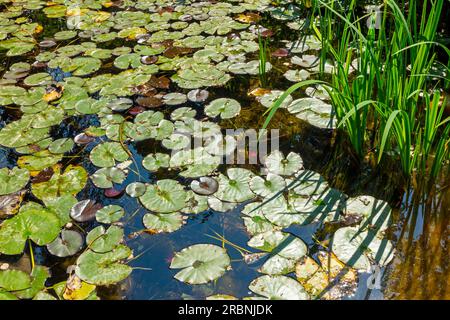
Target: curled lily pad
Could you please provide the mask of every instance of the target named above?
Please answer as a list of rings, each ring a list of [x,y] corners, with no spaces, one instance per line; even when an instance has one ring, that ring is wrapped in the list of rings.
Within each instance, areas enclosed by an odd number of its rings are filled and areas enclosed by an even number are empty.
[[[30,176],[28,169],[22,169],[15,167],[10,170],[7,168],[0,168],[0,196],[10,194],[16,192],[20,190],[28,183]]]
[[[62,230],[59,237],[58,237],[52,242],[47,245],[47,250],[53,255],[60,257],[65,257],[72,256],[79,252],[83,246],[84,240],[82,236],[79,232],[71,230]]]
[[[257,294],[265,297],[269,299],[278,300],[308,300],[309,296],[301,284],[295,280],[289,277],[285,276],[278,275],[272,276],[268,275],[264,275],[252,281],[249,286],[250,290]]]
[[[98,170],[90,177],[95,186],[105,189],[112,188],[114,183],[120,184],[124,181],[126,177],[126,173],[122,170],[116,167],[111,167],[107,168],[102,168]]]
[[[177,280],[191,284],[203,284],[216,279],[222,276],[230,266],[230,259],[225,249],[215,245],[205,244],[197,244],[186,248],[176,253],[170,265],[170,269],[183,269],[174,276]]]
[[[134,198],[136,198],[141,196],[145,193],[146,189],[146,185],[144,183],[140,182],[136,182],[129,184],[126,188],[126,193],[130,196]]]
[[[143,160],[143,164],[144,168],[150,171],[156,171],[161,167],[168,167],[169,165],[170,156],[166,154],[161,153],[158,153],[154,154],[150,154],[146,156]]]
[[[183,208],[186,202],[187,194],[182,185],[180,185],[177,181],[168,179],[164,179],[158,181],[155,185],[151,185],[147,186],[146,192],[139,198],[142,204],[148,209],[154,212],[163,213],[168,213],[177,211]]]
[[[218,178],[219,188],[214,196],[223,201],[232,202],[242,202],[251,199],[255,197],[255,195],[250,189],[249,183],[254,175],[251,171],[241,168],[229,168],[227,171],[227,177],[222,174]]]
[[[285,157],[281,151],[276,150],[267,156],[265,160],[265,165],[268,171],[275,174],[284,175],[291,175],[300,170],[303,164],[303,160],[301,158],[297,153],[291,152]]]
[[[106,142],[96,146],[91,152],[90,157],[91,162],[95,165],[99,167],[113,167],[116,163],[116,161],[121,162],[126,161],[129,157],[128,153],[124,149],[120,143],[116,142]]]
[[[96,219],[98,222],[108,224],[113,223],[118,221],[124,216],[125,212],[123,208],[117,205],[108,205],[98,210],[95,215]]]
[[[213,101],[205,107],[205,113],[210,117],[215,117],[220,115],[221,118],[226,119],[232,118],[239,114],[241,107],[238,101],[228,98],[220,98]]]
[[[131,255],[131,250],[127,247],[119,244],[116,248],[109,252],[103,253],[99,253],[89,250],[85,252],[78,258],[75,271],[77,276],[85,282],[97,285],[107,285],[116,283],[128,277],[132,270],[132,268],[123,263],[121,263]]]
[[[95,201],[91,200],[87,199],[89,200],[83,200],[79,202],[72,207],[70,211],[70,217],[76,221],[79,222],[86,222],[94,219],[97,211],[102,208],[101,204],[96,203]]]
[[[202,177],[197,180],[192,181],[190,186],[193,191],[198,194],[203,195],[209,195],[213,194],[217,191],[219,186],[218,182],[214,178],[208,177]]]
[[[184,217],[179,213],[157,214],[148,213],[144,215],[143,220],[144,226],[148,229],[158,233],[165,232],[169,233],[177,230],[181,228],[185,221]]]
[[[259,176],[253,177],[250,182],[250,187],[253,192],[263,197],[267,197],[272,196],[283,190],[286,186],[286,182],[282,177],[275,174],[269,173],[265,179]]]

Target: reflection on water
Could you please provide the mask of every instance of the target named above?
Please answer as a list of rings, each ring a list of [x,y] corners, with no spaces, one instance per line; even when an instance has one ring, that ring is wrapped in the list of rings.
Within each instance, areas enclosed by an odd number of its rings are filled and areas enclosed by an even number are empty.
[[[407,207],[400,217],[398,236],[398,249],[399,253],[390,268],[387,286],[385,293],[386,298],[397,299],[450,299],[449,247],[450,225],[450,190],[448,186],[449,181],[447,176],[447,185],[441,194],[424,205],[418,205]],[[411,204],[412,195],[406,201]]]

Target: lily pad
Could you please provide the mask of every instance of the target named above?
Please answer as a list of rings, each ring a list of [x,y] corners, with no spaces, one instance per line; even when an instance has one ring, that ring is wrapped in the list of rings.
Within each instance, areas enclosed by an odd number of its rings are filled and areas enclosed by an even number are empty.
[[[210,117],[214,117],[219,116],[223,119],[227,119],[232,118],[239,114],[241,107],[238,101],[228,98],[220,98],[215,100],[214,100],[209,104],[205,107],[205,113]]]
[[[82,236],[79,232],[71,230],[62,230],[59,237],[58,237],[52,242],[47,245],[47,250],[53,255],[59,257],[65,257],[72,256],[79,252],[83,246],[84,240]]]
[[[7,168],[0,168],[0,196],[9,194],[14,193],[22,189],[28,183],[30,176],[28,169],[22,169],[15,167],[10,170]]]
[[[0,252],[9,255],[20,254],[23,250],[27,239],[31,239],[35,243],[41,246],[51,242],[58,236],[60,229],[60,221],[56,215],[51,211],[38,206],[30,206],[20,211],[16,216],[4,221],[0,226]]]
[[[109,205],[104,207],[96,212],[96,219],[98,222],[108,224],[116,222],[120,220],[125,214],[125,212],[123,208],[117,205]]]
[[[295,173],[302,168],[303,162],[301,158],[297,153],[291,152],[285,157],[281,151],[276,150],[267,156],[264,163],[268,171],[275,174],[284,175],[291,175]]]
[[[121,162],[126,161],[129,157],[128,153],[124,149],[120,143],[116,142],[106,142],[96,146],[91,152],[90,157],[91,162],[95,165],[99,167],[111,167],[115,166],[116,162]]]
[[[102,168],[98,170],[90,177],[95,186],[99,188],[107,189],[113,187],[114,183],[119,184],[123,183],[126,177],[126,173],[122,170],[116,167],[110,167],[108,168]]]
[[[249,286],[250,290],[257,294],[273,300],[308,300],[309,296],[301,284],[295,280],[289,277],[278,275],[272,276],[268,275],[264,275],[252,281]]]
[[[184,217],[180,213],[176,213],[159,214],[155,214],[149,213],[143,216],[143,220],[144,226],[148,229],[158,233],[166,232],[168,233],[173,232],[181,228],[185,221]]]
[[[140,197],[141,196],[145,193],[146,189],[147,188],[145,184],[141,182],[136,182],[129,184],[126,188],[126,193],[130,196],[134,198]]]
[[[85,282],[97,285],[108,285],[116,283],[128,277],[132,271],[131,267],[121,262],[126,259],[131,255],[131,251],[127,246],[119,245],[112,251],[105,253],[99,253],[89,250],[85,252],[77,259],[77,263],[75,271],[77,276]]]
[[[246,169],[238,168],[229,168],[227,171],[227,177],[222,174],[218,177],[219,187],[215,195],[219,199],[223,201],[232,202],[242,202],[254,198],[255,194],[250,190],[249,184],[254,175],[252,172]]]
[[[170,269],[183,269],[174,276],[177,280],[191,284],[203,284],[216,279],[222,276],[230,266],[230,259],[225,249],[215,245],[205,244],[197,244],[186,248],[176,253],[170,265]]]

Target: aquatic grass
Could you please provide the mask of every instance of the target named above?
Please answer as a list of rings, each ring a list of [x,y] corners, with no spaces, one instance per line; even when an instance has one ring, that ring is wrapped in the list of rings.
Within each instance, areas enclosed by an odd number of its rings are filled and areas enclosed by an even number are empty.
[[[439,174],[443,162],[448,156],[448,147],[449,117],[445,118],[443,114],[445,103],[440,103],[440,92],[429,93],[430,89],[441,84],[448,85],[448,77],[442,79],[431,74],[431,69],[436,61],[436,47],[450,55],[450,50],[436,40],[436,35],[444,0],[424,1],[421,16],[417,15],[419,4],[415,1],[409,1],[409,9],[402,9],[392,0],[385,0],[376,14],[370,13],[361,17],[356,16],[357,1],[351,0],[345,8],[337,1],[326,1],[316,0],[313,8],[320,16],[320,27],[312,26],[312,32],[318,37],[322,44],[320,69],[322,77],[326,60],[332,58],[335,64],[330,83],[319,80],[303,81],[292,86],[270,107],[263,127],[266,128],[273,115],[287,96],[302,87],[314,84],[322,84],[329,93],[340,127],[347,132],[354,150],[361,161],[374,150],[377,154],[377,160],[379,164],[386,153],[399,157],[402,169],[407,178],[416,171],[423,176],[429,171],[430,177],[435,177]]]
[[[266,63],[268,62],[268,43],[269,41],[267,37],[263,37],[259,31],[258,38],[258,43],[259,49],[258,53],[259,63],[258,74],[260,82],[261,87],[266,87],[267,85]]]

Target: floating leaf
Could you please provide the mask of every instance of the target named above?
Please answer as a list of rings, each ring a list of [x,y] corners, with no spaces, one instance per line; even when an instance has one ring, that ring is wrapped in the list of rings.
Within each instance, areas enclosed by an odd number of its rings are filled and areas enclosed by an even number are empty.
[[[98,170],[90,177],[92,181],[96,187],[105,189],[112,188],[114,183],[118,184],[122,184],[126,177],[126,173],[122,170],[116,167],[109,167],[107,168],[102,168]]]
[[[300,170],[303,164],[303,160],[301,158],[297,153],[291,152],[285,157],[281,151],[276,150],[267,156],[264,163],[268,171],[275,174],[284,175],[291,175]]]
[[[203,284],[216,279],[222,276],[230,266],[230,259],[225,249],[215,245],[205,244],[197,244],[186,248],[176,253],[170,265],[170,269],[183,269],[174,276],[177,280],[191,284]]]
[[[305,290],[300,283],[293,279],[285,276],[275,275],[276,276],[264,275],[252,281],[249,286],[249,289],[255,293],[265,297],[269,299],[276,300],[308,300],[309,296]]]
[[[90,250],[86,251],[77,259],[76,272],[77,276],[85,282],[97,285],[108,285],[116,283],[128,277],[132,270],[132,268],[121,262],[131,255],[131,251],[127,246],[119,245],[112,251],[105,253],[97,253]]]
[[[169,165],[170,156],[166,154],[161,153],[158,153],[154,154],[150,154],[146,156],[143,160],[143,167],[148,170],[151,171],[156,171],[161,167],[168,167]]]
[[[148,229],[153,231],[157,233],[166,232],[170,233],[175,231],[179,229],[183,226],[185,218],[179,213],[157,214],[148,213],[144,215],[143,220],[144,226]]]
[[[10,219],[4,221],[0,226],[0,252],[9,255],[20,254],[23,250],[27,239],[30,239],[38,245],[42,246],[53,241],[59,233],[60,229],[60,221],[56,215],[51,211],[38,206],[29,206]]]
[[[210,117],[214,117],[219,116],[223,119],[227,119],[232,118],[239,114],[241,107],[238,101],[233,99],[225,98],[221,98],[214,100],[209,104],[205,108],[205,113]]]
[[[134,198],[140,197],[141,196],[145,193],[146,189],[146,185],[143,183],[139,182],[135,182],[130,184],[126,187],[126,190],[127,194]]]
[[[129,157],[128,153],[124,150],[121,144],[117,142],[106,142],[96,146],[90,153],[90,159],[93,164],[99,167],[111,167],[115,166],[116,162],[121,162],[126,161]]]
[[[99,209],[96,213],[96,219],[98,222],[108,224],[113,223],[118,221],[124,216],[125,212],[123,208],[117,205],[109,205]]]
[[[68,230],[65,229],[61,231],[60,236],[56,238],[53,242],[47,244],[47,250],[53,255],[60,257],[65,257],[72,256],[79,252],[83,246],[84,240],[81,234],[78,231]]]
[[[105,253],[110,251],[117,247],[122,240],[124,235],[123,229],[115,225],[111,225],[106,231],[103,226],[99,226],[90,231],[86,237],[86,241],[88,248],[97,253]]]
[[[32,184],[32,192],[36,197],[40,199],[53,198],[58,197],[64,195],[75,195],[83,189],[87,181],[87,172],[83,167],[79,166],[75,166],[69,165],[62,174],[57,171],[52,175],[51,179],[45,182],[38,183]]]
[[[157,181],[156,185],[148,185],[145,193],[139,198],[141,202],[145,207],[151,211],[161,213],[168,213],[180,210],[185,206],[187,194],[183,187],[177,181],[168,179],[165,179]]]
[[[28,169],[22,169],[15,167],[10,170],[7,168],[0,168],[0,196],[9,194],[14,193],[22,189],[28,183],[30,176]]]
[[[242,202],[254,198],[255,194],[251,191],[249,185],[250,181],[254,175],[252,172],[246,169],[238,168],[229,168],[227,171],[227,177],[222,174],[218,177],[219,187],[215,195],[219,199],[223,201],[232,202]]]
[[[70,210],[70,217],[76,221],[79,222],[86,222],[94,219],[96,212],[102,208],[101,204],[99,204],[92,200],[86,199],[88,200],[83,200],[75,204]]]

